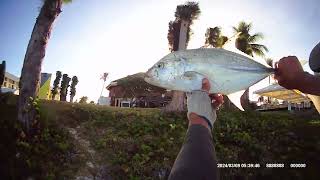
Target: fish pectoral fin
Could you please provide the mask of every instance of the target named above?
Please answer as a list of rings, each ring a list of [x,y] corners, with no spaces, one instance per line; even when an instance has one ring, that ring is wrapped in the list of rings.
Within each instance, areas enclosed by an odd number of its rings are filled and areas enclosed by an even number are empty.
[[[186,71],[183,75],[184,77],[189,79],[190,80],[198,80],[202,81],[202,79],[206,77],[206,76],[200,73],[193,71]]]
[[[237,107],[242,111],[244,111],[243,107],[242,107],[240,99],[241,99],[241,97],[245,91],[246,90],[240,90],[242,91],[238,91],[234,93],[227,95],[230,101]]]

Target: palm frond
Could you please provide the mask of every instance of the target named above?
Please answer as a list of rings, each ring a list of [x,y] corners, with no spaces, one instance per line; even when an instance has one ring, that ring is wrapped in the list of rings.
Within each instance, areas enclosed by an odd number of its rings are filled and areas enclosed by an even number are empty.
[[[220,47],[222,47],[228,39],[226,36],[222,36],[221,31],[221,27],[217,26],[213,28],[209,27],[209,29],[208,27],[205,35],[205,46]]]
[[[217,42],[218,45],[216,46],[222,48],[224,45],[229,39],[228,37],[224,36],[220,36],[218,40],[218,44]]]
[[[177,51],[178,49],[179,41],[180,27],[181,21],[170,21],[168,27],[169,25],[167,37],[169,46],[169,50],[172,51]]]
[[[265,52],[269,52],[268,48],[264,45],[258,44],[250,44],[250,47],[254,49],[259,49],[265,51]]]
[[[192,21],[198,18],[201,12],[199,7],[199,3],[195,2],[186,2],[185,4],[179,5],[178,5],[176,9],[175,16],[178,19],[185,20],[190,22],[192,25]]]
[[[265,57],[265,52],[268,52],[268,50],[266,46],[259,44],[250,44],[250,48],[251,48],[253,53],[258,56],[263,57]]]
[[[254,54],[261,57],[265,57],[265,54],[263,50],[259,49],[252,48],[252,50],[253,54]]]
[[[254,43],[258,41],[263,39],[264,37],[265,36],[261,33],[257,33],[248,37],[248,43]]]
[[[71,3],[73,1],[71,0],[63,0],[63,3],[66,4]]]
[[[239,32],[238,28],[234,26],[232,27],[234,34],[235,32],[235,34]]]
[[[239,33],[240,32],[243,34],[249,34],[249,33],[252,28],[252,23],[247,23],[243,21],[239,22],[239,23],[237,28]]]

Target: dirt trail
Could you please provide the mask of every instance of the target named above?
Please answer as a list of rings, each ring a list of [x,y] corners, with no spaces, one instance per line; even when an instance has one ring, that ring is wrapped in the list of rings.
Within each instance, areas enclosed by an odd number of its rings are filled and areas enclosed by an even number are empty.
[[[85,137],[83,133],[81,133],[81,125],[74,128],[66,127],[68,128],[66,128],[74,140],[77,147],[77,150],[79,153],[86,161],[82,167],[80,168],[75,176],[75,180],[110,180],[112,179],[109,174],[108,171],[108,166],[100,164],[99,162],[100,158],[100,155],[92,148],[90,143]]]

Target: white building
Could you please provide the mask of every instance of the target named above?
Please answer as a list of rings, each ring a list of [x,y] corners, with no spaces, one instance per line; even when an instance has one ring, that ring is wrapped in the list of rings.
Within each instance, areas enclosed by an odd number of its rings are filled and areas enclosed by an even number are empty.
[[[109,97],[100,96],[100,98],[98,100],[98,105],[106,105],[110,106],[110,104],[111,98]]]

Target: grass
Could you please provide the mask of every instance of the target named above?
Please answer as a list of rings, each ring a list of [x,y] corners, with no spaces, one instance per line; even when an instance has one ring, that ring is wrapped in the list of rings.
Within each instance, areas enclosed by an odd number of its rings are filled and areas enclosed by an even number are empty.
[[[28,148],[17,146],[20,151],[20,161],[26,161],[37,162],[30,167],[17,169],[11,168],[15,171],[27,170],[29,176],[36,177],[46,177],[54,179],[69,178],[78,176],[109,177],[116,179],[166,179],[183,142],[187,126],[186,113],[176,114],[177,113],[163,114],[157,109],[124,109],[84,104],[75,104],[47,101],[40,101],[41,121],[43,125],[42,136],[48,138],[32,144]],[[291,114],[286,112],[250,112],[226,111],[222,109],[218,113],[218,117],[213,130],[213,139],[219,163],[260,163],[261,167],[256,169],[248,168],[220,168],[220,179],[315,179],[319,178],[320,160],[318,153],[320,149],[320,119],[318,115],[310,113]],[[286,168],[282,169],[270,168],[265,168],[265,163],[285,163],[288,167],[289,163],[306,163],[308,168],[298,169]],[[7,110],[0,112],[6,114],[8,121],[15,113],[15,105],[6,105]],[[74,138],[70,133],[69,128],[77,130],[77,136],[85,142],[88,142],[90,147],[85,146]],[[5,138],[16,128],[6,128],[2,127],[1,133]],[[88,167],[88,162],[92,162],[95,167]],[[89,154],[85,148],[92,148]],[[17,159],[12,154],[11,159]],[[36,151],[35,147],[42,149]],[[14,143],[9,147],[14,148]]]

